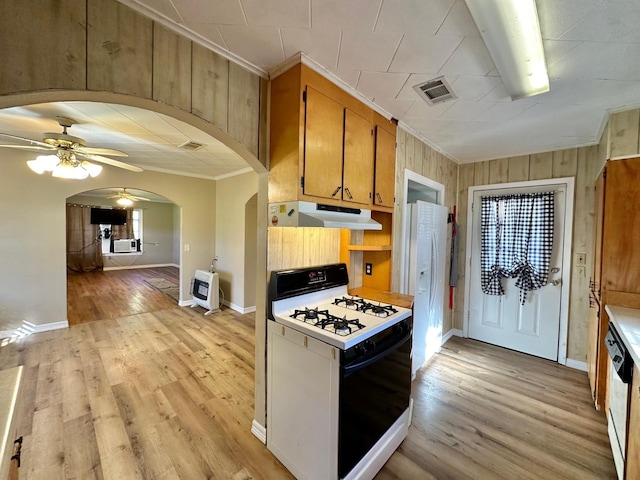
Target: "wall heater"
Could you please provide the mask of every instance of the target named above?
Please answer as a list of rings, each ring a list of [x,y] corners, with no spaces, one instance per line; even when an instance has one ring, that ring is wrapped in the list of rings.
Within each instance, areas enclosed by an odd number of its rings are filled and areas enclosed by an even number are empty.
[[[220,311],[219,296],[219,278],[217,273],[200,270],[196,270],[192,290],[192,296],[195,303],[191,307],[200,306],[209,310],[204,314],[207,315]]]

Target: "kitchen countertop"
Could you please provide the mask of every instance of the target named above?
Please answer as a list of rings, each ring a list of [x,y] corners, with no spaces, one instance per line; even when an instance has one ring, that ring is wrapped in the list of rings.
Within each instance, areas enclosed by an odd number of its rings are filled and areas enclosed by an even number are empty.
[[[640,366],[640,309],[631,308],[612,305],[606,305],[605,309],[609,315],[609,318],[616,328],[633,359],[635,365]]]
[[[366,287],[359,287],[348,290],[350,295],[359,297],[383,303],[385,303],[411,309],[413,306],[413,296],[386,291],[378,290]]]
[[[13,431],[12,427],[15,423],[16,409],[23,370],[22,366],[4,370],[0,370],[0,457],[0,479],[7,478],[10,463],[9,459],[13,451]]]

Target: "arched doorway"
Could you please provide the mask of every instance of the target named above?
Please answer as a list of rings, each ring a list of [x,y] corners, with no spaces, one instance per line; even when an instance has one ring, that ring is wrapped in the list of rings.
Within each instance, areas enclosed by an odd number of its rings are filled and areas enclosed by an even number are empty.
[[[87,191],[67,198],[66,234],[67,238],[67,318],[70,325],[157,311],[173,307],[180,303],[180,207],[164,197],[147,191],[123,187],[118,188],[113,187]],[[114,225],[110,223],[119,220],[113,215],[113,211],[122,212],[122,217],[129,221],[124,225]]]

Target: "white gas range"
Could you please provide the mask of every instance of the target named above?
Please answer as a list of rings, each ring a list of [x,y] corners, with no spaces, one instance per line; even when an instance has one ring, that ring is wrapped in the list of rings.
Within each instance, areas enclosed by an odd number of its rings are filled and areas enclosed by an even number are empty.
[[[398,306],[383,304],[362,298],[349,296],[347,291],[348,279],[346,264],[336,264],[309,268],[272,272],[269,287],[269,311],[267,361],[267,446],[296,477],[313,480],[365,480],[373,478],[407,435],[410,413],[412,310]]]

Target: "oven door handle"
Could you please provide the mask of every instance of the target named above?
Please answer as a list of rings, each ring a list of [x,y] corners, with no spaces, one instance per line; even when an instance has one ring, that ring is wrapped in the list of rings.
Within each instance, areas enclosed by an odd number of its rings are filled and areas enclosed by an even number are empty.
[[[347,377],[359,370],[364,368],[372,364],[388,355],[392,353],[396,350],[406,342],[411,339],[412,332],[410,328],[408,333],[400,340],[396,342],[392,345],[386,348],[382,351],[367,359],[361,362],[343,367],[343,377]]]

